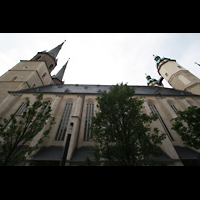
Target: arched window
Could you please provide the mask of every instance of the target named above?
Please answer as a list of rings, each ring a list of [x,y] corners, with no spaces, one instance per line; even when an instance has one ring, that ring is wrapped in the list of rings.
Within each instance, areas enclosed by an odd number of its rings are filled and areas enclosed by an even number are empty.
[[[69,119],[70,117],[73,104],[73,103],[71,100],[67,102],[64,109],[60,123],[56,134],[55,139],[57,141],[64,141],[65,136],[69,121]]]
[[[92,130],[88,128],[90,127],[92,122],[91,120],[94,115],[94,103],[93,101],[89,101],[87,102],[86,113],[85,121],[84,134],[84,139],[82,140],[87,141],[89,141],[90,136],[92,136]]]
[[[177,109],[174,102],[172,101],[168,101],[168,103],[176,114],[178,117],[177,112],[178,110]]]
[[[22,115],[25,110],[26,106],[26,102],[22,102],[22,103],[19,107],[15,113],[15,115]]]
[[[175,141],[174,140],[166,125],[157,109],[155,105],[151,100],[148,104],[150,109],[153,114],[157,114],[158,116],[158,118],[163,128],[171,141]]]

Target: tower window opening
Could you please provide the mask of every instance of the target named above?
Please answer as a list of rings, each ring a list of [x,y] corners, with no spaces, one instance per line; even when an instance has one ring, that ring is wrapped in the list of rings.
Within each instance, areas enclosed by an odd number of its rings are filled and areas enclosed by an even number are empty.
[[[177,67],[181,68],[183,67],[179,66]]]
[[[41,57],[41,56],[39,56],[35,58],[37,59],[35,60],[39,60]]]
[[[51,64],[49,68],[49,71],[52,71],[53,69],[53,64]]]
[[[47,74],[46,71],[42,76],[43,80]]]
[[[168,76],[168,73],[165,73],[166,76]]]

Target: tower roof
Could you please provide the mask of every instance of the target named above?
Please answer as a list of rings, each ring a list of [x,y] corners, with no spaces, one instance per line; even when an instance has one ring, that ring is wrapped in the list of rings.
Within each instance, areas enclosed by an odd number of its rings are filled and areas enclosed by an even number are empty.
[[[52,76],[52,78],[56,78],[60,81],[62,82],[62,81],[65,71],[66,68],[69,60],[70,59],[70,57],[67,61],[57,74]]]
[[[65,41],[56,47],[49,51],[47,53],[52,56],[52,57],[56,59],[57,56],[62,46],[66,40]]]
[[[148,75],[145,73],[147,81],[147,85],[149,85],[151,82],[156,81],[158,80],[155,79],[150,77],[152,76]]]

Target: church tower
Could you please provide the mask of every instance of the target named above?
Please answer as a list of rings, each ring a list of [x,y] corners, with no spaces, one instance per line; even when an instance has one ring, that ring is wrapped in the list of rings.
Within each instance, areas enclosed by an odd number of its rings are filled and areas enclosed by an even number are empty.
[[[174,59],[166,58],[165,57],[161,58],[160,56],[153,56],[155,57],[154,59],[156,62],[157,69],[159,74],[173,87],[176,89],[189,91],[189,92],[200,95],[200,79],[198,78],[183,67],[179,64]]]
[[[49,85],[52,80],[51,74],[50,74],[57,64],[57,60],[56,58],[61,48],[65,41],[59,45],[51,50],[47,52],[45,51],[39,52],[30,60],[20,60],[20,62],[0,77],[0,103],[9,95],[8,91],[14,91],[31,88],[39,86],[48,85]]]

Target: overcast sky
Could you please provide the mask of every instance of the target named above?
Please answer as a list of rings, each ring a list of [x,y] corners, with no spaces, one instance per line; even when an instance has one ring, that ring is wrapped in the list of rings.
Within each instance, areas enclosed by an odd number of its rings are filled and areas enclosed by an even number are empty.
[[[156,68],[156,64],[153,58],[152,54],[158,55],[162,58],[163,57],[174,59],[181,65],[200,78],[200,66],[193,63],[195,62],[200,63],[200,33],[0,33],[0,75],[2,75],[22,60],[29,60],[40,51],[46,50],[50,50],[66,40],[58,55],[58,64],[51,74],[52,75],[56,74],[69,58],[70,58],[64,77],[65,84],[96,84],[109,85],[123,82],[129,85],[148,85],[144,73],[150,74],[153,78],[160,79]],[[165,81],[163,81],[165,87],[170,87],[170,85]]]

